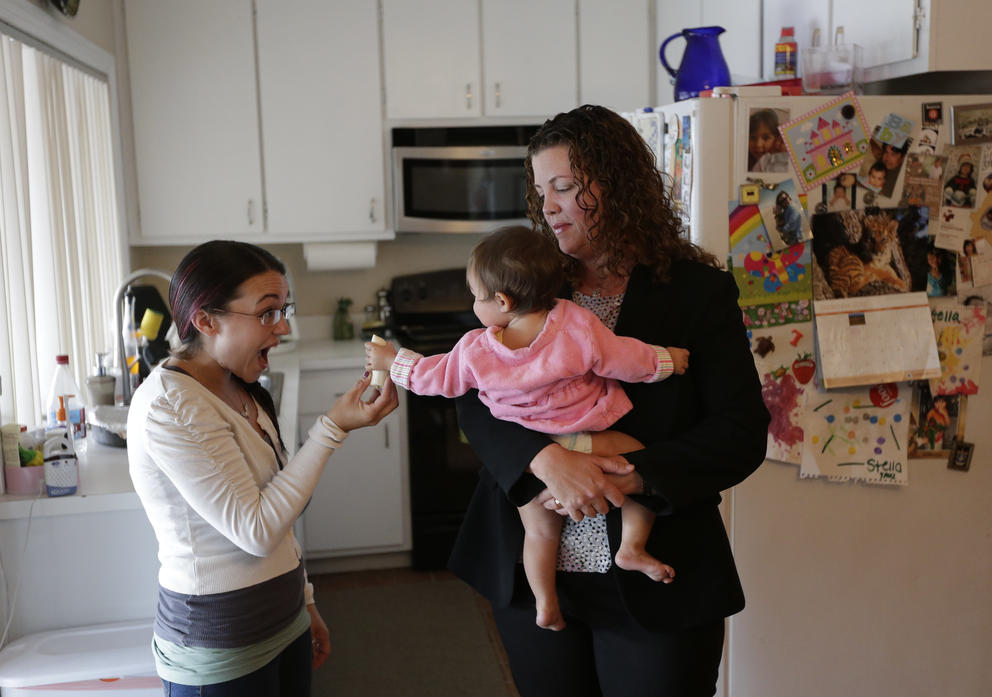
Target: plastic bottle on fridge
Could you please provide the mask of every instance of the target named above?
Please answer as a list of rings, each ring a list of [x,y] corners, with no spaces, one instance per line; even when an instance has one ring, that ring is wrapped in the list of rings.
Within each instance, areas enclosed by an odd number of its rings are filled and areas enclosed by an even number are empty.
[[[792,79],[797,77],[797,69],[798,47],[794,37],[794,27],[783,27],[778,41],[775,45],[775,80]]]
[[[46,419],[46,431],[60,427],[58,415],[60,407],[65,409],[65,426],[71,424],[73,437],[77,444],[76,451],[80,450],[86,436],[85,408],[79,388],[69,367],[69,355],[56,355],[56,368],[52,380],[48,395]]]

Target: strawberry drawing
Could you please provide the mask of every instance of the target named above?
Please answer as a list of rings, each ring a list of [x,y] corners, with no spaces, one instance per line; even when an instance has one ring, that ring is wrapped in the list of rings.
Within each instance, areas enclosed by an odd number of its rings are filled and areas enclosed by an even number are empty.
[[[810,353],[803,353],[791,364],[792,371],[797,381],[801,384],[807,384],[814,376],[816,365]]]

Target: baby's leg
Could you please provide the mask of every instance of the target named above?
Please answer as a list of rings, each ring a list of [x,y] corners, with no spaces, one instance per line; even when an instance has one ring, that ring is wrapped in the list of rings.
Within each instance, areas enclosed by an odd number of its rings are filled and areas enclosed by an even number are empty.
[[[648,553],[645,548],[655,517],[654,513],[632,499],[626,498],[622,507],[622,530],[621,543],[615,558],[618,567],[630,571],[640,571],[653,580],[669,584],[674,578],[675,572],[672,567],[659,561]]]
[[[622,508],[622,530],[621,543],[615,559],[618,567],[632,571],[640,571],[654,580],[669,583],[674,579],[674,569],[651,556],[645,548],[655,517],[651,511],[627,497]],[[593,455],[612,455],[635,451],[644,448],[643,444],[631,436],[620,432],[608,430],[591,434]]]
[[[557,513],[548,510],[534,500],[518,509],[525,532],[523,550],[523,564],[526,577],[536,600],[537,617],[536,622],[540,627],[558,631],[566,626],[560,610],[555,585],[555,580],[558,549],[563,520]]]

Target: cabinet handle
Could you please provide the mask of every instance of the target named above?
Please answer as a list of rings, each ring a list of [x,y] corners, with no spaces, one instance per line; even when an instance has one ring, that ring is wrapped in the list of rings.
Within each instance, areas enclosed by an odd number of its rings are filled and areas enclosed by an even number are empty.
[[[501,82],[496,82],[494,86],[495,88],[495,107],[500,109],[501,105]]]
[[[375,199],[374,197],[370,199],[369,215],[369,219],[371,223],[376,223],[375,210]]]
[[[845,32],[843,26],[838,26],[835,31],[834,42],[834,47],[839,46],[844,43]]]
[[[472,98],[471,83],[466,83],[465,89],[466,109],[470,110],[472,107]]]
[[[252,199],[249,199],[247,205],[247,218],[249,226],[254,226],[255,222],[254,209],[254,203]]]
[[[384,424],[384,438],[385,448],[387,449],[390,447],[389,428],[389,423]]]

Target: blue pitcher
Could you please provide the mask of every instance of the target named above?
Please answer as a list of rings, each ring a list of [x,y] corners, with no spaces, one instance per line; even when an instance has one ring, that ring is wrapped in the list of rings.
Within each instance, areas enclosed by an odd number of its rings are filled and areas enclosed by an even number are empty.
[[[718,86],[729,86],[731,82],[729,69],[719,44],[719,37],[726,29],[717,26],[688,28],[667,38],[661,45],[659,52],[661,62],[665,69],[675,78],[674,89],[676,101],[697,97],[700,92]],[[665,49],[668,43],[679,37],[685,37],[686,45],[678,70],[672,70],[665,58]]]

